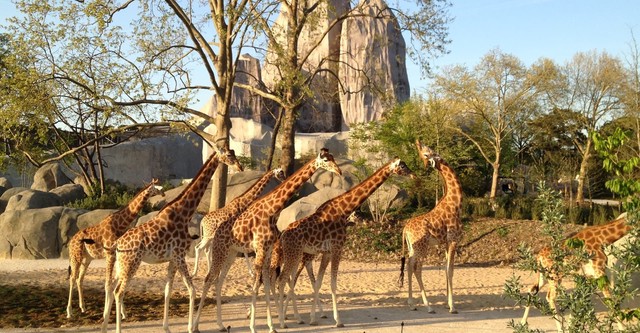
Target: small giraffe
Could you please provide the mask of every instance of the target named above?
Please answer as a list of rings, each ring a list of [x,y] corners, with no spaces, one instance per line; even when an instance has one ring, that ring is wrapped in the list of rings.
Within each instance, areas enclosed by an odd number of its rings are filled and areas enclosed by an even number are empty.
[[[591,258],[586,262],[581,262],[581,269],[579,274],[596,279],[606,275],[607,271],[607,256],[604,250],[606,246],[610,245],[628,233],[631,228],[626,222],[626,213],[616,219],[604,225],[587,227],[568,239],[578,239],[584,242],[583,248]],[[558,332],[563,332],[563,325],[555,314],[556,308],[555,300],[557,296],[557,288],[561,285],[563,276],[553,270],[553,260],[551,256],[551,247],[545,247],[537,255],[536,260],[541,270],[538,275],[538,282],[530,288],[530,294],[537,294],[539,291],[547,282],[543,272],[547,273],[549,288],[546,298],[553,312]],[[526,324],[530,308],[529,304],[525,309],[521,323]],[[609,286],[605,286],[603,293],[607,299],[611,297]],[[621,323],[618,324],[621,329]]]
[[[107,262],[105,282],[112,278],[113,266],[116,257],[106,249],[114,246],[117,239],[124,234],[127,229],[136,221],[139,214],[148,198],[157,195],[165,196],[162,187],[157,185],[158,179],[154,179],[146,186],[131,200],[127,206],[109,215],[96,225],[83,229],[74,235],[69,242],[69,296],[67,308],[67,318],[71,318],[72,314],[72,302],[74,285],[77,285],[79,305],[83,314],[85,311],[82,283],[87,269],[93,259],[98,259],[107,258]],[[86,244],[82,239],[92,239],[94,244]]]
[[[222,323],[221,300],[222,286],[230,267],[235,259],[238,252],[255,252],[254,267],[256,274],[253,285],[250,315],[250,332],[255,333],[256,298],[262,282],[264,282],[265,298],[267,306],[267,323],[271,332],[275,332],[271,318],[270,303],[270,287],[269,268],[272,249],[279,235],[276,223],[278,215],[286,203],[309,178],[320,168],[341,175],[341,171],[333,157],[326,148],[322,148],[318,156],[310,161],[270,192],[255,201],[241,214],[235,219],[220,225],[211,244],[211,251],[214,255],[210,270],[205,278],[202,290],[202,295],[197,313],[194,320],[194,329],[197,330],[199,320],[209,288],[215,282],[217,321],[220,330],[225,332],[226,328]]]
[[[254,184],[242,194],[220,209],[210,212],[204,216],[201,222],[201,240],[195,248],[195,263],[193,271],[194,277],[197,273],[200,254],[204,249],[206,256],[209,270],[211,266],[211,256],[210,245],[214,238],[215,233],[219,226],[223,223],[234,218],[241,213],[261,194],[263,190],[272,178],[282,181],[284,180],[284,171],[280,167],[268,172],[267,172]]]
[[[152,219],[146,223],[128,230],[116,243],[116,265],[117,269],[115,285],[105,301],[104,319],[102,331],[106,332],[111,306],[115,297],[116,309],[116,332],[121,333],[121,309],[127,284],[134,276],[142,261],[152,264],[169,262],[166,280],[163,328],[165,332],[169,332],[168,319],[169,301],[176,271],[180,272],[189,294],[189,307],[188,332],[193,332],[192,327],[193,311],[195,299],[195,292],[185,259],[186,254],[193,239],[188,230],[188,225],[203,195],[212,176],[220,162],[234,166],[241,172],[242,168],[237,160],[233,150],[224,150],[219,153],[214,152],[204,164],[191,183],[184,189],[180,195],[170,202]]]
[[[331,289],[333,305],[333,312],[337,327],[344,327],[340,319],[337,307],[337,275],[342,252],[347,235],[346,231],[349,216],[386,180],[393,174],[415,178],[414,174],[403,161],[396,157],[359,184],[348,191],[324,203],[311,215],[290,224],[282,233],[280,237],[282,248],[282,270],[278,280],[278,308],[281,328],[286,328],[284,317],[285,308],[284,299],[284,292],[285,284],[289,284],[289,297],[292,301],[295,317],[298,322],[302,322],[297,310],[294,290],[296,277],[296,269],[303,260],[305,253],[313,255],[322,253],[322,259],[314,289],[314,301],[311,308],[310,325],[317,325],[315,307],[319,300],[319,290],[321,286],[323,276],[330,259],[331,263]]]
[[[462,192],[460,183],[454,170],[433,150],[416,140],[416,146],[426,167],[430,165],[438,171],[444,180],[444,195],[434,208],[427,213],[412,218],[407,221],[403,229],[403,243],[400,280],[401,286],[404,276],[405,254],[405,244],[408,248],[409,253],[408,274],[408,303],[411,309],[416,309],[412,294],[412,273],[418,282],[424,304],[430,314],[434,312],[427,299],[422,279],[422,269],[421,258],[426,256],[430,247],[439,243],[446,246],[445,256],[446,260],[446,273],[448,304],[450,313],[457,313],[453,303],[453,288],[452,284],[454,269],[454,258],[457,245],[462,236],[461,212]]]

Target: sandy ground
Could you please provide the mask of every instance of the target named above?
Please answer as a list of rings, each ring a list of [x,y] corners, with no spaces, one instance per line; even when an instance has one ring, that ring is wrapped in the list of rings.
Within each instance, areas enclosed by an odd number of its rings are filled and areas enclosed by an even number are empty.
[[[535,281],[535,277],[530,273],[518,271],[508,267],[457,267],[454,276],[454,299],[459,314],[449,314],[446,305],[446,296],[444,272],[440,267],[425,267],[424,274],[428,297],[437,313],[429,315],[423,307],[411,312],[406,305],[407,294],[406,281],[402,289],[397,284],[399,264],[350,262],[346,261],[341,263],[338,279],[338,306],[345,328],[335,328],[331,311],[330,276],[325,275],[322,291],[322,304],[328,318],[320,319],[318,326],[298,324],[291,320],[287,321],[288,329],[279,329],[278,318],[274,316],[274,323],[279,332],[372,332],[376,333],[447,332],[512,332],[507,326],[510,319],[520,320],[523,309],[515,306],[513,301],[503,297],[504,281],[514,274],[521,276],[521,280],[526,286]],[[224,287],[223,307],[224,325],[232,326],[230,332],[248,332],[249,321],[246,317],[246,311],[250,302],[250,284],[244,260],[236,260]],[[65,285],[68,261],[63,259],[46,260],[0,260],[0,279],[36,279],[40,276]],[[166,265],[142,265],[130,288],[137,288],[156,293],[162,299]],[[308,321],[311,297],[311,286],[304,272],[297,286],[300,309],[304,320]],[[138,333],[162,332],[161,321],[131,322],[124,320],[123,331]],[[99,332],[99,326],[50,329],[0,329],[0,332]],[[218,332],[215,320],[215,306],[206,306],[200,324],[200,332]],[[529,323],[532,327],[555,332],[555,325],[552,319],[532,310]],[[99,260],[92,263],[85,282],[99,288],[104,270],[104,262]],[[267,331],[264,301],[260,300],[258,304],[257,330],[262,333]],[[170,323],[172,332],[187,332],[186,318],[172,316]],[[195,282],[199,298],[204,271],[202,267]],[[176,278],[173,289],[177,292],[187,294],[180,279]],[[109,329],[113,332],[115,325],[111,323]],[[101,309],[88,309],[88,311],[101,311]],[[414,292],[414,297],[420,296]]]

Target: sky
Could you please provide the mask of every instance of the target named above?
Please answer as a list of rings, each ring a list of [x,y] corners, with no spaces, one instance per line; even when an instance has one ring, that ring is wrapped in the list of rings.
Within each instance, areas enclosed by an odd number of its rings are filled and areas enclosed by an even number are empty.
[[[605,51],[614,56],[622,57],[628,54],[633,32],[640,44],[640,0],[451,0],[454,5],[448,10],[453,20],[449,26],[449,38],[452,42],[447,46],[450,52],[432,61],[432,67],[436,72],[443,67],[458,64],[474,67],[489,51],[498,48],[504,53],[513,55],[529,65],[541,57],[548,57],[560,64],[567,62],[578,52],[585,52],[593,50]],[[408,69],[411,91],[421,92],[428,88],[429,80],[421,77],[420,72],[416,65],[409,64]],[[0,22],[5,23],[6,17],[14,15],[16,11],[10,0],[0,0]],[[396,0],[389,0],[392,4]]]
[[[453,4],[449,11],[454,20],[449,26],[449,35],[451,42],[448,47],[450,53],[433,60],[432,65],[436,72],[443,67],[460,64],[470,68],[479,63],[481,58],[493,49],[499,49],[504,53],[514,55],[528,66],[543,56],[562,64],[570,60],[576,53],[594,50],[605,51],[614,56],[622,57],[629,54],[629,47],[632,40],[632,29],[636,39],[640,44],[640,1],[634,0],[452,0]],[[411,89],[418,92],[428,86],[428,81],[414,74],[410,74]],[[408,73],[418,73],[417,69]]]

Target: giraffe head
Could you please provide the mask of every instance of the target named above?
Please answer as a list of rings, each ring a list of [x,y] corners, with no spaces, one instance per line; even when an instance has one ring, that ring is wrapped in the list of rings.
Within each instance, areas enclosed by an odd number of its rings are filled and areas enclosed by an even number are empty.
[[[149,190],[149,197],[152,197],[158,195],[165,196],[165,194],[164,190],[162,186],[157,185],[159,181],[159,180],[155,178],[153,179],[152,179],[150,184],[151,186]]]
[[[227,149],[221,148],[219,154],[219,161],[229,166],[235,166],[238,171],[243,171],[243,168],[237,159],[235,155],[235,153],[233,149]]]
[[[404,161],[401,160],[397,157],[395,157],[393,162],[389,165],[389,167],[392,173],[402,176],[406,176],[411,178],[412,179],[416,179],[416,178],[415,174],[411,171]]]
[[[420,157],[423,161],[426,168],[429,164],[434,168],[436,168],[438,164],[442,161],[442,157],[438,154],[432,149],[428,147],[421,144],[419,140],[416,140],[416,146],[419,152]]]
[[[339,175],[342,175],[341,171],[336,162],[332,154],[330,154],[328,148],[322,148],[321,151],[317,157],[314,162],[316,169],[321,168]]]
[[[272,170],[273,176],[276,179],[280,181],[284,181],[285,177],[286,179],[284,171],[282,168],[277,168]]]

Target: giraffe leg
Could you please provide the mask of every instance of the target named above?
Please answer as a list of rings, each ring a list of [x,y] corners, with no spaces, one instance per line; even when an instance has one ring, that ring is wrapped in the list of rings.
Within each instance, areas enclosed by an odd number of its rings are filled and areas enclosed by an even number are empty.
[[[79,272],[77,280],[76,279],[78,294],[79,302],[79,306],[83,314],[86,310],[83,295],[83,289],[82,287],[85,275],[88,267],[91,261],[92,260],[88,258],[84,258],[79,268]]]
[[[297,284],[297,281],[302,271],[303,267],[306,269],[311,285],[315,285],[316,279],[313,270],[312,261],[314,257],[313,255],[306,255],[303,258],[303,262],[299,268],[296,277],[296,281],[293,285]],[[322,307],[322,303],[319,299],[314,299],[315,304],[318,308],[318,312],[320,313],[320,318],[327,318]]]
[[[222,323],[222,303],[221,305],[222,286],[229,269],[235,258],[235,252],[231,251],[231,254],[227,248],[210,248],[211,253],[215,253],[220,254],[214,258],[212,255],[212,263],[203,283],[201,299],[196,313],[194,319],[193,327],[196,333],[198,330],[199,321],[210,286],[215,283],[216,289],[216,301],[217,323],[219,327],[219,331],[224,332],[228,331]],[[228,254],[225,258],[222,254],[226,253]]]
[[[408,298],[407,302],[410,309],[411,310],[417,310],[415,302],[413,299],[412,291],[412,283],[414,271],[416,264],[416,259],[414,255],[410,255],[408,259],[407,269],[408,273],[407,272],[408,279],[407,284],[408,282]]]
[[[557,330],[559,333],[564,332],[563,325],[564,327],[564,319],[559,316],[556,310],[556,305],[555,301],[557,296],[557,288],[561,281],[555,281],[551,280],[553,281],[549,281],[549,291],[546,298],[554,316],[554,319],[556,323]]]
[[[116,333],[121,333],[121,324],[122,316],[121,318],[124,296],[124,295],[128,282],[133,276],[139,267],[141,262],[141,257],[137,256],[135,251],[129,252],[119,252],[122,254],[117,257],[116,261],[118,265],[117,278],[117,283],[113,295],[115,299],[116,325]],[[111,301],[109,304],[105,304],[105,320],[103,323],[103,328],[106,333],[106,327],[111,306]]]
[[[77,255],[73,253],[78,251],[73,249],[74,247],[71,242],[69,248],[70,257],[69,272],[69,293],[68,302],[66,310],[67,314],[67,318],[71,318],[73,313],[72,305],[73,293],[74,286],[76,285],[78,278],[78,272],[81,264],[80,260],[77,259]]]
[[[297,282],[302,270],[306,268],[307,273],[309,277],[312,289],[316,282],[315,276],[313,272],[312,261],[315,256],[308,254],[304,253],[303,256],[303,262],[301,262],[296,272],[294,279],[293,286],[297,285]],[[304,324],[304,322],[300,316],[297,309],[297,300],[295,297],[293,300],[294,313],[294,317],[299,324]],[[320,318],[326,318],[320,301],[315,299],[314,298],[315,305],[319,308]],[[288,306],[289,298],[286,298],[284,304],[283,311],[286,319],[287,310]]]
[[[332,295],[333,307],[334,318],[336,322],[336,327],[344,327],[344,325],[341,321],[338,310],[337,303],[337,278],[339,265],[340,261],[341,253],[340,251],[336,251],[332,254],[331,263],[331,291]]]
[[[276,299],[276,304],[281,328],[288,328],[285,322],[286,304],[284,297],[285,285],[289,284],[289,290],[287,298],[287,301],[291,299],[293,303],[297,321],[301,321],[297,312],[295,300],[295,276],[298,263],[302,260],[302,252],[297,250],[297,245],[291,246],[295,249],[288,249],[289,245],[288,243],[283,242],[283,246],[282,267],[280,275],[278,279],[278,293]]]
[[[248,271],[251,278],[255,278],[255,273],[252,268],[249,256],[247,252],[244,252],[244,256]]]
[[[173,285],[173,281],[177,270],[177,262],[172,260],[169,264],[167,274],[165,281],[164,301],[163,324],[163,329],[166,333],[170,333],[168,321],[169,309],[170,298]],[[189,321],[189,326],[191,324]],[[191,327],[188,328],[191,329]]]
[[[316,317],[316,312],[315,308],[319,298],[319,291],[321,287],[324,274],[328,265],[330,257],[327,253],[323,253],[318,271],[317,278],[313,287],[314,291],[314,299],[312,303],[310,315],[310,325],[314,326],[318,324]]]
[[[188,333],[193,333],[193,316],[195,301],[195,291],[192,279],[189,274],[188,267],[185,260],[184,256],[181,256],[177,262],[177,269],[180,273],[182,277],[184,283],[188,291],[189,295]]]
[[[205,251],[206,256],[209,268],[210,266],[210,251],[208,250],[210,242],[211,242],[212,238],[202,238],[200,242],[194,247],[195,253],[194,266],[192,276],[196,276],[198,271],[200,256],[202,251]]]
[[[533,295],[537,294],[542,287],[546,284],[546,279],[545,279],[543,274],[539,272],[538,277],[538,282],[530,288],[529,295]],[[527,321],[529,314],[531,306],[530,304],[526,304],[528,305],[525,307],[525,311],[521,320],[521,324],[523,325],[527,323]]]
[[[254,261],[254,266],[255,272],[258,272],[254,280],[252,292],[251,309],[250,323],[249,325],[252,333],[256,333],[255,327],[256,307],[257,297],[261,284],[262,275],[264,278],[264,285],[267,316],[267,324],[270,328],[270,332],[277,332],[273,327],[270,308],[270,288],[269,267],[270,247],[262,245],[257,247],[256,252],[256,257]]]
[[[435,313],[435,312],[430,305],[426,295],[426,290],[425,290],[422,278],[422,264],[421,260],[417,259],[414,260],[413,269],[414,273],[420,292],[423,302],[426,308],[428,313]]]
[[[456,242],[451,242],[449,245],[446,256],[446,270],[447,292],[448,304],[449,308],[449,312],[453,314],[457,314],[458,313],[454,306],[453,297],[453,283],[454,267],[454,263],[456,247],[457,246]]]

